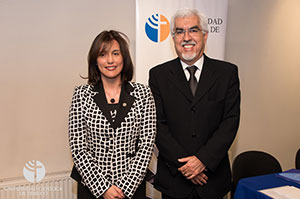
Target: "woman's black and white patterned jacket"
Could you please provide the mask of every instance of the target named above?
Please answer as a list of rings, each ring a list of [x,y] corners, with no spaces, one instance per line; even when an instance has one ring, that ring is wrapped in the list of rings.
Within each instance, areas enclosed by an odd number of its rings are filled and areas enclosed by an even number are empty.
[[[81,182],[87,186],[96,197],[100,197],[111,185],[115,185],[123,190],[124,194],[128,197],[131,198],[137,188],[142,181],[144,177],[151,158],[156,132],[156,113],[154,100],[150,88],[138,83],[127,82],[122,86],[117,115],[114,122],[112,121],[106,100],[102,83],[95,86],[88,85],[76,86],[72,99],[69,115],[69,142],[75,167],[80,175]],[[79,177],[73,176],[77,181]]]

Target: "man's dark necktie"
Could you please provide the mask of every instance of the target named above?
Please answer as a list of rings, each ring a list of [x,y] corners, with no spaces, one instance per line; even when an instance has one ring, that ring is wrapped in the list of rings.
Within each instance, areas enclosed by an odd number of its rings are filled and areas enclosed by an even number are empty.
[[[191,66],[187,67],[188,72],[189,70],[190,76],[189,82],[191,90],[194,96],[197,88],[197,80],[195,76],[195,74],[197,67],[193,65],[194,66]]]

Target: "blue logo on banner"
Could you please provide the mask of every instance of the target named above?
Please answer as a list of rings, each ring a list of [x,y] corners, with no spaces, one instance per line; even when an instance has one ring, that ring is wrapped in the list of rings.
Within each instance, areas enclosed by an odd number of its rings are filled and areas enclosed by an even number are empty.
[[[146,34],[151,41],[156,42],[161,42],[165,40],[168,36],[170,31],[169,28],[169,22],[167,18],[165,16],[157,14],[155,14],[148,18],[148,19],[146,23],[145,24],[145,30]]]

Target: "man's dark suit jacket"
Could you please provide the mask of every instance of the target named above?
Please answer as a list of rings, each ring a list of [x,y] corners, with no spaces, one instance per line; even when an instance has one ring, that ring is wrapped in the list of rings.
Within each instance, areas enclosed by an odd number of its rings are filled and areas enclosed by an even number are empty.
[[[192,190],[195,187],[200,197],[209,198],[209,199],[220,198],[230,190],[231,186],[231,172],[228,155],[228,151],[234,139],[238,129],[240,114],[240,94],[238,72],[237,67],[233,64],[222,61],[209,58],[204,54],[204,61],[203,67],[195,96],[193,96],[179,59],[177,58],[155,67],[150,70],[149,84],[153,93],[157,110],[157,133],[156,144],[159,150],[157,170],[157,174],[155,178],[155,188],[171,197],[178,198],[186,197]],[[191,181],[186,179],[178,170],[183,164],[178,162],[178,158],[186,157],[196,155],[207,168],[208,183],[204,185],[194,185]]]

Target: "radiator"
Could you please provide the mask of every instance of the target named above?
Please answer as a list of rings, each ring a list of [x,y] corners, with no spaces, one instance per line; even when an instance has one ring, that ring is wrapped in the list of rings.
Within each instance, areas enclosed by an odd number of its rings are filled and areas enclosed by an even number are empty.
[[[48,174],[38,183],[30,183],[23,177],[11,179],[8,179],[0,181],[0,199],[69,199],[76,198],[73,186],[74,182],[70,177],[70,171],[65,172],[60,172],[56,173]]]

